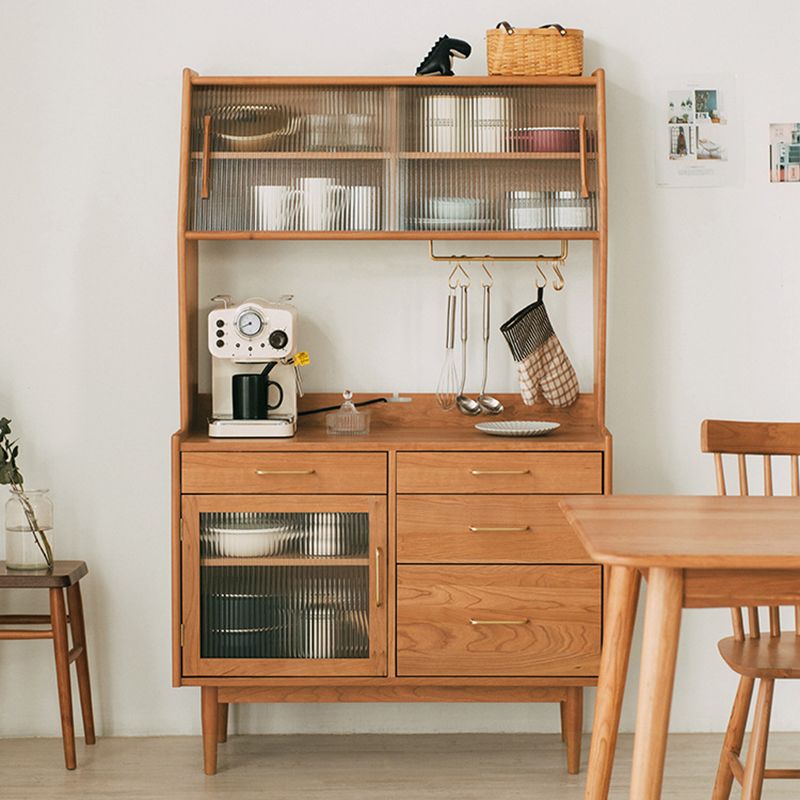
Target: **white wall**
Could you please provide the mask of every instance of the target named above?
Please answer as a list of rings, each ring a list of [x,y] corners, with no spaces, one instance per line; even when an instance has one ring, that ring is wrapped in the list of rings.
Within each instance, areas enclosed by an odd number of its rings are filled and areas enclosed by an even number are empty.
[[[698,426],[704,416],[797,419],[800,273],[796,245],[800,187],[768,185],[767,123],[800,120],[800,97],[794,89],[796,36],[800,13],[796,0],[773,0],[767,20],[758,4],[735,0],[720,14],[715,4],[610,2],[479,2],[253,2],[73,0],[69,3],[0,1],[0,243],[2,318],[0,412],[13,418],[29,485],[49,486],[56,504],[58,556],[86,558],[91,570],[85,589],[97,716],[102,734],[184,733],[198,730],[198,692],[169,687],[169,437],[178,421],[175,233],[181,68],[187,64],[205,74],[411,74],[435,38],[444,32],[471,40],[476,50],[459,73],[480,75],[485,69],[483,31],[503,17],[524,25],[559,20],[587,30],[587,70],[603,64],[608,74],[611,223],[608,423],[615,436],[616,492],[712,492],[711,465],[698,451]],[[216,272],[204,274],[204,297],[238,266],[237,291],[256,281],[256,265],[272,262],[275,293],[291,287],[314,330],[312,387],[431,390],[439,369],[443,268],[428,265],[423,244],[354,244],[205,247]],[[651,134],[655,85],[660,74],[686,70],[736,74],[747,159],[741,185],[730,189],[667,190],[654,187]],[[288,706],[236,709],[239,729],[270,731],[554,730],[557,714],[553,706]],[[675,730],[718,730],[724,726],[735,682],[716,654],[714,641],[728,630],[726,612],[691,612],[686,615],[673,717]],[[0,660],[0,734],[56,734],[58,725],[50,647],[36,642],[3,644]],[[553,316],[584,377],[590,362],[579,346],[587,275],[580,256],[570,263],[568,291],[552,301]],[[498,277],[496,320],[515,306],[530,277],[518,266]],[[797,696],[775,709],[777,728],[800,728]],[[511,388],[513,375],[496,340],[493,385]]]

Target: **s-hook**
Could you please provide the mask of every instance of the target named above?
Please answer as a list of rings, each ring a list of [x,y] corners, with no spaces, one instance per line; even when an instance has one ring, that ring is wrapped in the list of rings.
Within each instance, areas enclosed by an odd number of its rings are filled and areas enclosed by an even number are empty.
[[[542,289],[546,288],[548,281],[547,277],[540,263],[537,261],[535,265],[539,276],[535,280],[535,285],[537,289]],[[540,284],[539,277],[541,277],[542,281]]]
[[[555,291],[560,291],[564,289],[565,285],[565,280],[559,266],[558,262],[553,262],[552,267],[557,279],[553,281],[552,286]]]
[[[465,285],[467,288],[472,284],[469,275],[459,261],[453,268],[448,278],[448,285],[451,290],[454,290],[459,287]],[[460,272],[464,277],[466,284],[463,284],[460,276],[455,273]]]
[[[456,274],[458,271],[460,266],[457,262],[452,269],[450,274],[448,278],[448,286],[451,290],[455,290],[459,286],[460,278]]]

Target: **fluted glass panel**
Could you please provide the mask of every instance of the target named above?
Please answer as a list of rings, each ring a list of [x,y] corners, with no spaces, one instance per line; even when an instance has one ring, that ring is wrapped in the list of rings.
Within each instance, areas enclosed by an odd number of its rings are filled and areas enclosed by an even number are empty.
[[[337,159],[263,159],[234,156],[228,158],[215,158],[210,161],[210,184],[212,188],[207,199],[199,199],[202,180],[202,163],[197,159],[192,160],[191,183],[194,200],[189,226],[194,230],[233,231],[359,231],[383,229],[384,167],[382,160]]]
[[[322,557],[366,557],[368,553],[369,535],[369,515],[365,512],[312,512],[306,513],[258,512],[207,512],[200,515],[200,532],[201,558],[268,557],[272,556],[317,558]]]
[[[369,658],[369,566],[312,566],[243,566],[201,567],[201,658],[272,659],[340,659]]]

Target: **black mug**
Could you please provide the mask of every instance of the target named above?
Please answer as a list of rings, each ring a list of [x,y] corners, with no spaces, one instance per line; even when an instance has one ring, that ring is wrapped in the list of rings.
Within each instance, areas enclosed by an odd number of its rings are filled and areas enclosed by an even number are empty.
[[[267,369],[261,373],[243,373],[232,375],[233,418],[244,420],[258,420],[267,419],[269,412],[278,408],[283,403],[284,395],[282,386],[278,383],[269,379]],[[278,399],[276,403],[270,405],[268,396],[271,385],[278,389]]]

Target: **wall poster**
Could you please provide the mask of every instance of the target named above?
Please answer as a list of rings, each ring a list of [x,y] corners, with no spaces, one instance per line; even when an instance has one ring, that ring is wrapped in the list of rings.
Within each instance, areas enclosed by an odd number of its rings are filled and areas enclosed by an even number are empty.
[[[784,182],[800,182],[800,123],[770,124],[770,180],[775,183]]]
[[[734,83],[731,77],[698,77],[674,78],[664,82],[662,90],[657,94],[656,177],[658,185],[678,187],[709,187],[730,185],[736,181],[741,159],[732,134],[738,126],[734,106]]]

